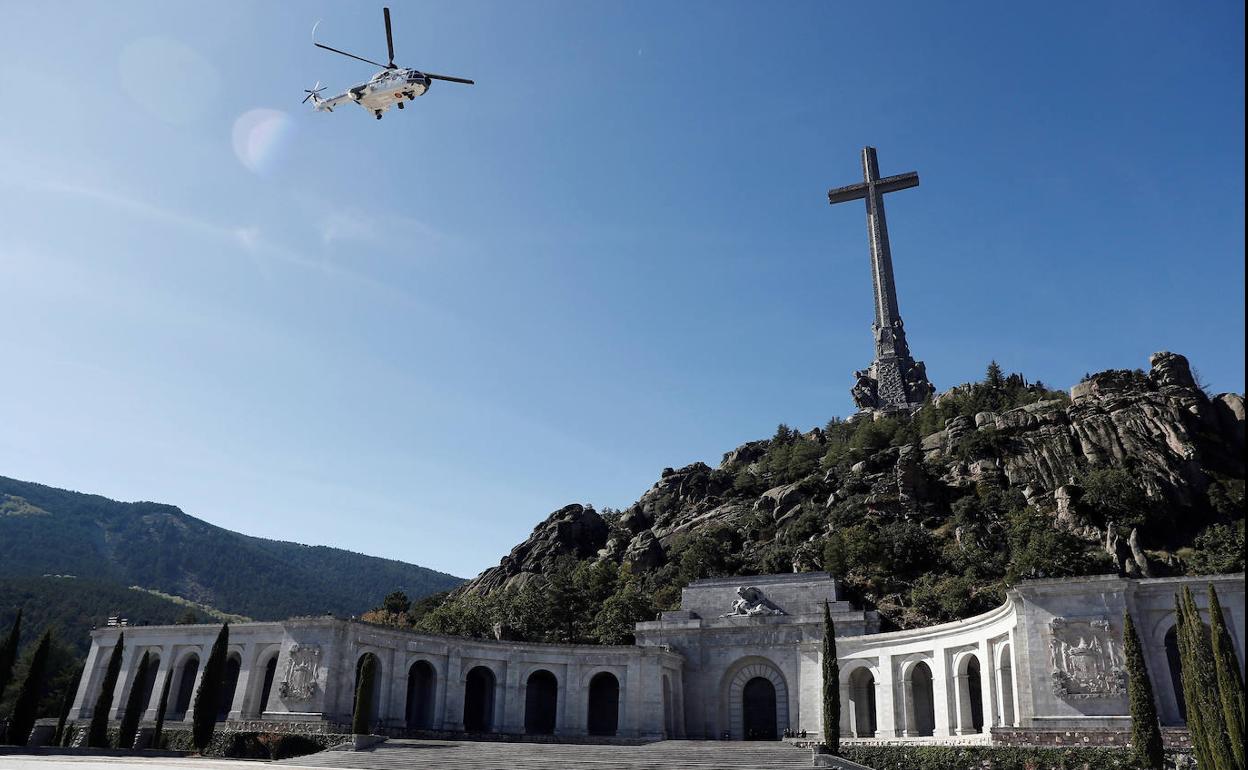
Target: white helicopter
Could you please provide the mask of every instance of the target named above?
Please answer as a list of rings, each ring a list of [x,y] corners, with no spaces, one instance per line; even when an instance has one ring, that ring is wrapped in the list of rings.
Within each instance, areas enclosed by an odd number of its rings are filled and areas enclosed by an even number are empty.
[[[409,68],[400,68],[395,65],[391,26],[390,9],[383,8],[389,58],[389,63],[383,64],[316,42],[315,37],[316,25],[313,29],[313,41],[315,46],[384,68],[367,82],[352,87],[342,94],[328,98],[322,98],[319,93],[324,90],[318,81],[313,89],[305,89],[304,103],[311,100],[316,111],[332,112],[335,107],[352,102],[373,113],[378,121],[392,105],[403,110],[406,102],[426,93],[433,79],[472,85],[473,80],[424,72]]]

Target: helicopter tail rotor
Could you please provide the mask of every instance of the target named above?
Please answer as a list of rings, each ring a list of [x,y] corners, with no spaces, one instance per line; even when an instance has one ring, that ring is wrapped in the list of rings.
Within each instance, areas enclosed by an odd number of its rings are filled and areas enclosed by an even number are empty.
[[[318,103],[322,100],[318,94],[326,88],[321,85],[319,79],[312,89],[304,89],[307,95],[304,98],[301,103],[305,103],[312,99],[314,103]]]

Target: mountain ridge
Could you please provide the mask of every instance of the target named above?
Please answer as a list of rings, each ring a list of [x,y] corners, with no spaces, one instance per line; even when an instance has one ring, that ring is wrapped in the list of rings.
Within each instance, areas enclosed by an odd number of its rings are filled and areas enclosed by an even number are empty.
[[[120,502],[100,495],[78,492],[0,476],[0,577],[27,577],[48,574],[67,574],[98,581],[142,586],[232,613],[263,619],[278,619],[294,615],[330,613],[348,615],[363,611],[397,587],[419,597],[457,586],[461,579],[429,568],[324,545],[312,545],[241,534],[192,516],[174,505],[150,501]]]

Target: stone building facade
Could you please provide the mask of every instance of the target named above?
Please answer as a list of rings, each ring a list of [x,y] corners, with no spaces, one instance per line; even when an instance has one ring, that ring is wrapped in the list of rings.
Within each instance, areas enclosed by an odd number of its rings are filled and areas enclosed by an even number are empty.
[[[835,579],[823,572],[696,581],[683,590],[681,609],[637,625],[635,646],[550,645],[429,635],[326,617],[231,625],[225,701],[218,718],[254,729],[337,732],[350,725],[357,673],[367,655],[377,659],[374,713],[381,732],[549,735],[554,740],[767,739],[804,731],[812,738],[820,734],[822,610],[827,601],[836,625],[842,701],[842,736],[861,741],[983,742],[1062,730],[1120,732],[1129,726],[1122,641],[1122,613],[1129,610],[1141,637],[1163,724],[1182,725],[1184,713],[1173,636],[1175,594],[1187,583],[1203,608],[1209,582],[1218,589],[1240,665],[1244,665],[1244,575],[1136,580],[1112,576],[1025,582],[1010,590],[1003,606],[970,619],[927,628],[879,633],[879,617],[845,602]],[[164,682],[170,680],[167,725],[192,719],[193,696],[218,627],[204,625],[96,629],[71,716],[79,721],[90,718],[113,646],[124,629],[123,664],[113,701],[118,719],[132,687],[143,687],[147,720],[154,720]],[[144,651],[156,659],[146,680],[135,682],[137,664]]]

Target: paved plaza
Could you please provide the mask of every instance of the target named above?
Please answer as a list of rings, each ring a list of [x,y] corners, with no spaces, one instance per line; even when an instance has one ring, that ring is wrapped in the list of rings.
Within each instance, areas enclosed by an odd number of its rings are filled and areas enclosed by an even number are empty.
[[[777,768],[808,768],[812,766],[811,750],[777,742],[664,741],[637,746],[546,744],[458,741],[392,740],[364,752],[328,751],[275,763],[191,758],[72,757],[60,756],[0,756],[0,770],[235,770],[262,765],[296,768],[339,768],[365,770],[403,770],[424,768],[446,770],[773,770]]]

